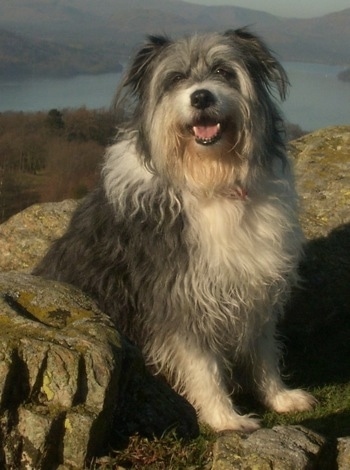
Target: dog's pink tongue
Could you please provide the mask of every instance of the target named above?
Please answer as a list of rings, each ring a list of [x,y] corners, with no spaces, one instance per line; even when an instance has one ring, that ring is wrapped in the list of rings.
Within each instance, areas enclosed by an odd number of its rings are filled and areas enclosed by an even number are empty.
[[[210,139],[216,136],[219,130],[219,124],[215,124],[217,125],[199,126],[194,126],[193,129],[194,133],[197,138],[204,139]]]

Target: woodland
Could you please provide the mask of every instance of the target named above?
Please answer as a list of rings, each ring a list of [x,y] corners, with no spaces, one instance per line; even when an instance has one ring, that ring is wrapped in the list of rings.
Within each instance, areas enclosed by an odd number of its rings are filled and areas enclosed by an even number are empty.
[[[61,110],[53,109],[48,112],[27,113],[17,112],[0,113],[0,224],[14,214],[34,203],[40,202],[57,201],[69,198],[81,198],[96,184],[105,147],[111,142],[115,133],[114,115],[110,112],[103,110],[89,110],[85,108]]]

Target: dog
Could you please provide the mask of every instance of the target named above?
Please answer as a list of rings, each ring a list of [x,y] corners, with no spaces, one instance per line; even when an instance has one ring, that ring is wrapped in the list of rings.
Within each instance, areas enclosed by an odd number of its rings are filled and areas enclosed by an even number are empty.
[[[251,414],[241,415],[232,403],[232,396],[244,386],[267,407],[278,412],[308,411],[316,401],[304,390],[287,388],[280,376],[279,367],[281,346],[276,337],[276,327],[292,288],[298,281],[297,267],[302,251],[303,237],[297,217],[297,200],[291,168],[285,150],[283,124],[276,97],[285,98],[289,82],[284,69],[260,38],[244,28],[223,33],[200,34],[176,40],[163,36],[149,36],[135,56],[121,82],[115,97],[115,108],[120,120],[116,140],[107,150],[98,186],[78,207],[65,234],[55,242],[33,274],[70,283],[89,293],[114,321],[117,328],[140,347],[148,364],[155,372],[165,375],[176,391],[185,396],[197,411],[199,419],[218,431],[229,430],[251,432],[259,428],[259,420]]]

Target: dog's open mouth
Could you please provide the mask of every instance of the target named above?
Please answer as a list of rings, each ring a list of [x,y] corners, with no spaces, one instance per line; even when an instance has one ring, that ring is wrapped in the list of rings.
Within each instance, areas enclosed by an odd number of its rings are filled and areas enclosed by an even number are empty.
[[[221,124],[219,123],[200,123],[192,127],[192,131],[194,135],[195,139],[198,144],[205,145],[209,145],[213,144],[218,141],[221,137],[222,133]]]

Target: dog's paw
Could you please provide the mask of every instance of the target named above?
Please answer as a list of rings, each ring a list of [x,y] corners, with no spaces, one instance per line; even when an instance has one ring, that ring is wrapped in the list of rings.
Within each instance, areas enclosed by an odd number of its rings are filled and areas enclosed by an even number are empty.
[[[292,390],[283,390],[275,395],[272,399],[269,400],[269,407],[275,411],[279,413],[297,412],[306,411],[310,410],[316,405],[317,401],[312,395],[300,389],[294,389]]]
[[[251,433],[255,431],[260,428],[260,423],[259,419],[251,417],[250,415],[245,415],[241,416],[236,416],[229,420],[227,422],[226,426],[220,430],[229,430],[236,431],[244,433]]]
[[[207,423],[216,431],[224,431],[228,430],[240,432],[245,433],[251,433],[255,431],[260,428],[260,421],[250,415],[241,415],[234,413],[219,420],[215,419]]]

